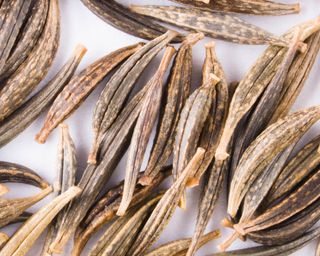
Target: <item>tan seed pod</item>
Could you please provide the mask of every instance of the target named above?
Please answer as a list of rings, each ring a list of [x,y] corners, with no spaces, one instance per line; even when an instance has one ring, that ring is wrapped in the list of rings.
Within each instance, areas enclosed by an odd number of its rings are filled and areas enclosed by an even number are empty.
[[[1,232],[0,235],[0,249],[2,249],[9,239],[9,236],[6,234]]]

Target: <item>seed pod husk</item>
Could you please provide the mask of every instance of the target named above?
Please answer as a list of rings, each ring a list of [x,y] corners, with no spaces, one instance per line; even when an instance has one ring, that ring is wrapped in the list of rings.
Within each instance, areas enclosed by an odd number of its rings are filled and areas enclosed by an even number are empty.
[[[77,229],[75,237],[73,251],[75,254],[79,254],[82,250],[85,245],[92,235],[104,225],[116,217],[116,213],[120,204],[121,198],[123,191],[123,181],[120,184],[113,188],[108,191],[106,195],[99,200],[91,209],[90,211]],[[172,170],[172,166],[167,166],[161,170],[148,186],[141,186],[137,183],[135,190],[132,200],[130,204],[130,209],[135,206],[147,197],[165,178],[169,176]],[[139,180],[143,176],[143,172],[139,174]]]
[[[123,107],[135,83],[146,67],[157,54],[163,48],[178,34],[173,31],[168,31],[168,32],[148,43],[126,61],[110,79],[101,94],[99,98],[94,111],[93,126],[94,133],[95,135],[93,148],[89,156],[88,163],[95,164],[97,152],[105,134],[119,114]]]
[[[12,140],[31,124],[44,110],[44,109],[50,105],[63,88],[70,80],[79,64],[82,58],[86,51],[86,48],[81,45],[76,47],[74,52],[71,57],[54,77],[51,81],[46,84],[42,89],[29,99],[18,109],[1,123],[0,124],[0,146],[3,146]]]
[[[279,3],[274,1],[270,1],[266,2],[267,1],[253,0],[255,1],[249,0],[240,0],[236,1],[224,0],[220,0],[208,1],[208,3],[204,3],[204,1],[184,0],[172,0],[175,2],[200,8],[205,10],[212,11],[230,12],[247,14],[260,15],[284,15],[298,13],[300,12],[300,4],[289,4]]]
[[[52,130],[58,126],[61,122],[73,113],[88,96],[104,77],[122,62],[141,48],[142,44],[138,43],[133,45],[121,48],[101,58],[86,68],[79,74],[71,79],[71,80],[64,88],[53,103],[48,113],[42,129],[36,136],[36,140],[40,143],[44,143]]]
[[[102,2],[97,0],[81,0],[83,4],[95,14],[103,20],[112,26],[131,35],[146,39],[153,39],[165,33],[168,29],[148,18],[133,12],[129,9],[114,0],[110,0]],[[177,42],[181,41],[181,37],[177,38]]]
[[[146,256],[173,256],[171,255],[178,256],[185,256],[191,242],[191,239],[180,239],[182,240],[178,240],[170,242],[159,247],[146,254]],[[219,229],[214,231],[210,232],[200,238],[199,244],[197,248],[198,249],[207,243],[211,241],[220,237],[220,233]]]
[[[211,37],[241,44],[273,44],[283,46],[287,46],[287,43],[285,39],[276,37],[276,36],[258,27],[248,23],[241,19],[224,13],[204,11],[194,8],[187,8],[172,6],[157,6],[153,5],[141,6],[134,5],[130,7],[132,11],[176,26],[181,27],[187,30],[202,32]]]
[[[1,232],[0,235],[0,249],[2,249],[9,239],[9,236],[6,234]]]
[[[3,248],[0,252],[0,255],[2,256],[13,255],[11,256],[25,255],[32,246],[36,240],[50,223],[53,219],[63,208],[66,205],[75,197],[81,192],[81,189],[77,187],[71,187],[69,190],[57,197],[47,205],[43,207],[28,220],[10,239]]]
[[[137,206],[129,210],[127,214],[123,218],[126,220],[121,220],[121,222],[125,221],[115,233],[111,234],[108,229],[104,234],[99,240],[89,254],[90,256],[109,255],[115,255],[113,256],[121,255],[125,255],[131,246],[139,232],[150,215],[156,205],[161,198],[164,193],[160,193],[153,196]],[[73,256],[80,255],[72,253]],[[117,225],[116,223],[113,225]]]
[[[204,155],[204,149],[199,148],[194,156],[180,176],[166,192],[161,199],[148,219],[146,223],[140,232],[134,243],[128,253],[128,255],[134,256],[141,255],[151,247],[152,245],[158,238],[170,219],[174,211],[178,205],[181,197],[184,191],[189,178],[193,176],[195,171]]]
[[[49,183],[46,181],[35,172],[32,170],[24,166],[13,163],[5,162],[0,161],[0,183],[5,183],[9,182],[20,183],[28,184],[36,186],[42,189],[49,187]]]
[[[173,66],[171,69],[169,80],[163,105],[166,105],[160,113],[160,118],[150,157],[146,168],[145,175],[140,181],[142,185],[147,185],[151,183],[153,178],[155,178],[160,170],[167,162],[173,151],[173,144],[177,126],[181,111],[189,94],[191,84],[192,62],[192,46],[204,37],[202,33],[198,33],[196,34],[191,34],[186,37],[179,49],[174,60]]]
[[[47,188],[41,191],[41,192],[34,196],[24,198],[14,199],[8,199],[0,198],[0,227],[4,227],[5,226],[9,223],[17,218],[27,209],[44,198],[45,197],[52,192],[52,187],[47,187]]]
[[[7,78],[11,76],[12,73],[16,71],[19,66],[24,62],[38,41],[40,37],[46,22],[48,11],[48,0],[40,0],[36,1],[31,10],[30,16],[27,21],[22,32],[22,34],[16,46],[13,50],[9,57],[6,61],[4,67],[0,71],[0,82]]]
[[[46,75],[52,63],[58,48],[60,33],[60,22],[59,5],[57,0],[51,0],[49,6],[49,12],[44,30],[37,44],[26,60],[5,83],[0,93],[0,120],[3,120],[19,107],[22,105],[25,100]]]
[[[298,141],[301,136],[320,118],[320,107],[316,106],[304,110],[298,111],[275,123],[270,126],[254,140],[243,155],[236,170],[231,183],[228,206],[228,212],[231,217],[235,217],[243,199],[253,181],[257,178],[274,157],[288,146]]]
[[[160,106],[164,86],[163,79],[166,71],[170,63],[172,58],[175,53],[175,49],[169,45],[166,50],[158,69],[153,77],[148,81],[150,88],[143,103],[141,112],[140,113],[136,125],[134,129],[130,147],[129,149],[126,170],[123,195],[121,201],[117,214],[119,216],[123,216],[128,208],[132,198],[137,181],[138,174],[140,171],[143,159],[151,133],[157,117]]]

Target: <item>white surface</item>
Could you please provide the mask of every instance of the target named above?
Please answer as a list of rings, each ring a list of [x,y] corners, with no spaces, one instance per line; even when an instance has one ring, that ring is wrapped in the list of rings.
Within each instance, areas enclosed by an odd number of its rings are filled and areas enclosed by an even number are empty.
[[[120,47],[141,41],[139,39],[119,31],[105,23],[93,14],[77,0],[61,1],[62,30],[61,43],[57,57],[47,79],[51,78],[71,54],[75,46],[79,43],[84,44],[88,49],[79,70],[86,66],[98,58]],[[55,171],[56,163],[56,151],[58,139],[58,132],[54,131],[45,145],[39,145],[34,140],[34,136],[39,130],[44,120],[44,114],[17,138],[0,150],[0,160],[9,161],[25,165],[35,170],[50,182],[54,181],[56,175]],[[91,127],[92,113],[97,98],[105,83],[104,81],[82,105],[66,122],[71,128],[71,134],[75,141],[80,171],[85,168],[87,156],[92,140],[92,131]],[[229,81],[240,80],[255,60],[262,52],[265,46],[243,46],[220,41],[216,41],[218,56],[224,68]],[[188,210],[184,212],[178,209],[157,244],[161,244],[170,240],[192,236],[197,210],[197,201],[200,189],[196,188],[188,192]],[[275,17],[242,17],[278,35],[297,23],[315,17],[319,14],[319,0],[301,0],[302,12],[298,15]],[[318,59],[294,109],[298,109],[320,103],[320,94],[319,59]],[[203,44],[213,39],[206,39],[194,47],[194,74],[193,85],[197,85],[204,56]],[[208,226],[207,231],[220,228],[219,222],[225,215],[225,199],[223,195],[219,200],[219,204]],[[216,246],[226,238],[230,231],[222,229],[223,235],[220,239],[213,241],[201,249],[197,255],[207,255],[217,251]],[[30,195],[38,191],[30,186],[13,185],[10,196]],[[125,159],[123,159],[109,182],[108,186],[115,184],[124,177],[125,165]],[[139,82],[144,84],[152,74],[156,67],[160,57],[159,55]],[[314,255],[315,243],[311,244],[294,255]],[[32,256],[39,255],[43,235],[28,255]],[[252,243],[237,242],[231,248],[249,247]],[[123,1],[124,4],[137,3],[151,3],[155,1]],[[34,211],[51,199],[47,198],[33,207]],[[320,127],[318,126],[312,129],[312,135],[319,134]],[[4,231],[12,232],[18,225],[14,225]],[[167,1],[156,1],[159,4],[167,4]],[[293,3],[299,0],[289,0],[284,2]],[[69,255],[70,245],[64,255]],[[93,245],[92,240],[87,248]],[[82,254],[87,255],[88,249]]]

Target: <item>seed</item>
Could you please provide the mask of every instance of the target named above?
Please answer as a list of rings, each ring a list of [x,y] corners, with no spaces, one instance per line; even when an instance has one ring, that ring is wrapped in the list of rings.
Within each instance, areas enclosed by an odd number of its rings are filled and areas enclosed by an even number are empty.
[[[160,113],[160,118],[150,156],[144,177],[140,179],[141,185],[147,185],[152,182],[152,179],[155,178],[159,171],[167,162],[173,151],[173,144],[177,126],[181,111],[189,94],[191,84],[192,62],[192,46],[204,37],[202,33],[188,35],[177,52],[170,74],[168,85],[166,89],[165,98],[163,103],[165,106]]]
[[[43,32],[37,44],[26,60],[5,83],[0,93],[0,120],[3,120],[24,103],[23,102],[41,81],[47,73],[52,63],[58,47],[60,28],[59,5],[57,0],[51,0],[49,6],[49,11],[47,21]]]
[[[187,30],[202,32],[211,37],[242,44],[273,44],[283,46],[287,46],[286,40],[282,38],[279,38],[268,32],[260,28],[248,23],[241,19],[224,13],[206,11],[193,8],[187,8],[172,6],[152,6],[154,5],[140,6],[134,5],[130,7],[132,11],[176,26],[181,27]]]
[[[152,129],[155,123],[160,106],[164,86],[163,79],[166,71],[170,63],[172,58],[175,53],[175,49],[169,45],[166,50],[158,69],[154,76],[148,81],[150,88],[143,103],[141,111],[137,120],[137,123],[134,129],[128,156],[124,186],[123,196],[117,213],[118,216],[123,216],[125,213],[131,201],[137,181],[137,177],[141,167],[144,155]]]
[[[124,60],[141,48],[141,44],[137,44],[119,49],[99,59],[85,69],[78,75],[72,78],[55,100],[52,105],[47,115],[46,120],[40,132],[36,136],[36,140],[40,143],[44,143],[52,130],[57,127],[60,123],[75,111],[79,107],[81,103],[92,91],[104,77]]]
[[[57,197],[47,205],[43,207],[36,213],[13,235],[0,252],[0,256],[13,255],[11,256],[25,255],[32,246],[36,240],[50,223],[53,219],[63,208],[66,205],[76,196],[82,191],[77,187],[71,187],[69,190]]]

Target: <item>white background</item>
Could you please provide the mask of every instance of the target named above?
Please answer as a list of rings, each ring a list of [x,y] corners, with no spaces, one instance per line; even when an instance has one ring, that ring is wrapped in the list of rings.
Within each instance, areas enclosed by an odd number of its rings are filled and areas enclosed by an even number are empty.
[[[68,58],[78,43],[83,44],[89,49],[78,70],[79,71],[98,58],[112,51],[124,46],[135,43],[141,40],[117,30],[101,20],[92,13],[78,0],[63,0],[61,4],[62,31],[59,50],[53,65],[45,81],[51,78]],[[39,130],[44,120],[45,114],[38,118],[26,131],[0,150],[0,160],[9,161],[24,165],[36,171],[51,183],[55,181],[56,171],[56,157],[58,138],[58,131],[53,132],[45,145],[39,145],[34,140],[34,136]],[[70,126],[71,134],[75,141],[80,173],[85,168],[87,156],[92,142],[92,134],[91,123],[93,109],[99,94],[105,84],[105,80],[99,86],[76,112],[65,122]],[[250,67],[265,48],[265,46],[242,46],[216,40],[218,57],[224,68],[229,82],[241,79]],[[302,11],[297,15],[274,17],[254,17],[242,16],[243,18],[276,34],[280,35],[293,25],[319,15],[319,0],[300,0]],[[188,211],[178,209],[157,244],[180,238],[190,237],[193,233],[197,209],[197,202],[200,190],[196,188],[188,192]],[[310,76],[294,108],[299,109],[320,103],[320,91],[319,60],[318,58]],[[194,47],[194,59],[193,86],[197,86],[200,78],[200,73],[204,55],[203,44],[212,40],[207,38]],[[223,195],[218,202],[218,206],[207,229],[207,231],[220,228],[220,220],[225,216],[225,208],[226,202]],[[39,191],[30,186],[11,185],[10,197],[24,196],[31,195]],[[197,255],[207,255],[217,251],[216,246],[226,238],[230,231],[222,229],[223,237],[212,242],[202,248]],[[126,156],[124,157],[112,176],[108,186],[114,185],[124,177]],[[161,56],[158,56],[139,81],[139,85],[145,83],[153,73]],[[315,247],[315,242],[294,255],[314,255]],[[142,4],[155,2],[159,4],[168,4],[168,1],[123,1],[124,4]],[[27,255],[38,255],[41,247],[42,237]],[[233,245],[232,249],[251,246],[250,242],[244,243],[240,241]],[[306,137],[314,136],[319,133],[320,127],[316,125]],[[32,208],[33,211],[50,201],[50,196]],[[88,245],[83,255],[87,255],[88,249],[99,236],[95,236]],[[18,225],[14,225],[4,230],[10,234],[16,229]],[[70,255],[70,244],[64,255]],[[288,0],[287,3],[293,3],[299,0]],[[167,181],[168,186],[171,181]]]

